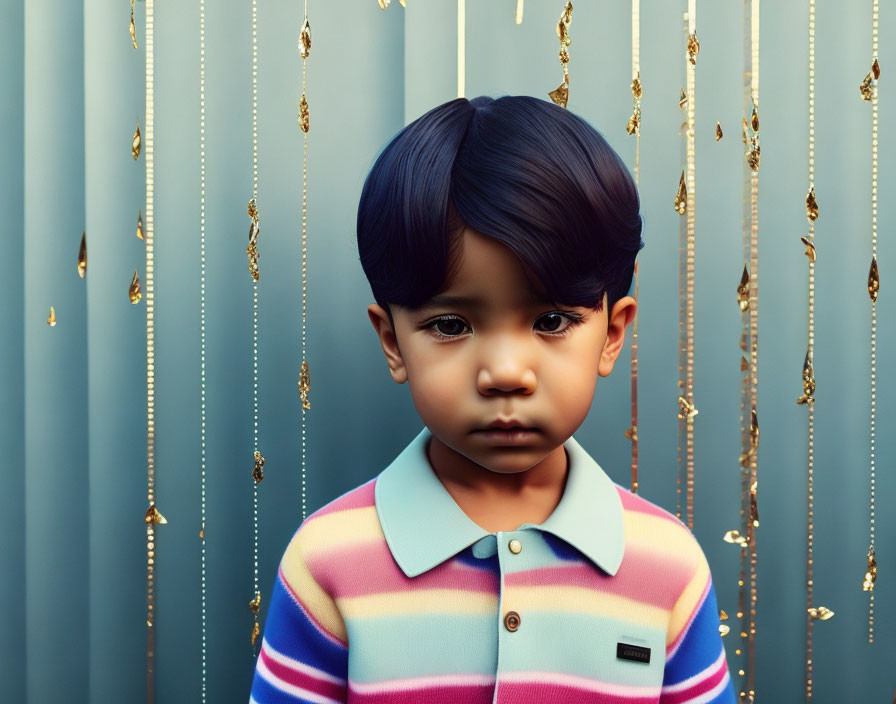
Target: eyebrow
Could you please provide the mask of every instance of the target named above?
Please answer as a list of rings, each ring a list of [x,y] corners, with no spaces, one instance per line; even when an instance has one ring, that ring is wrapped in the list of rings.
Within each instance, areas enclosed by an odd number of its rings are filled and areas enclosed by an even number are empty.
[[[482,298],[449,295],[445,294],[439,294],[428,300],[420,309],[425,310],[440,307],[466,307],[472,309],[480,309],[485,307],[485,302]],[[547,298],[535,296],[531,296],[527,301],[532,305],[552,304],[553,302]]]

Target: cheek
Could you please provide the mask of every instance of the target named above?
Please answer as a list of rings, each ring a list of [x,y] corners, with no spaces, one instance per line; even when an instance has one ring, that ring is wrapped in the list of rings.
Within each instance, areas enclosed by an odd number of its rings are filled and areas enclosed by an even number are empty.
[[[460,408],[464,389],[468,382],[462,365],[446,356],[440,359],[436,356],[428,355],[422,364],[413,356],[408,362],[408,382],[414,404],[422,420],[428,425],[440,426],[440,417],[455,417]]]

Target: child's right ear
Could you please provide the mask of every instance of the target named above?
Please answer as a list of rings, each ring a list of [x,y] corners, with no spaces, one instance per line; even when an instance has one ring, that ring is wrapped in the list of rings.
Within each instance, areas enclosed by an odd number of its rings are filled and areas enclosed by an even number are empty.
[[[392,378],[401,385],[407,381],[407,372],[403,358],[399,348],[396,332],[393,327],[388,314],[383,307],[375,303],[368,306],[368,315],[378,336],[388,364]]]

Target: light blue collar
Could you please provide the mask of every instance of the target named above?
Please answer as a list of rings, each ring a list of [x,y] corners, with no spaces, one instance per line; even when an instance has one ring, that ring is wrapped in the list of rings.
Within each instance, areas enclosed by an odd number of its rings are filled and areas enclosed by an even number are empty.
[[[457,504],[433,471],[425,451],[432,433],[425,427],[378,476],[375,486],[375,506],[387,543],[396,561],[408,577],[414,577],[440,564],[490,533],[470,519]],[[597,463],[571,436],[564,444],[569,460],[568,478],[562,499],[551,515],[541,524],[522,524],[549,532],[575,547],[610,575],[615,575],[622,561],[624,549],[623,509],[616,485]]]

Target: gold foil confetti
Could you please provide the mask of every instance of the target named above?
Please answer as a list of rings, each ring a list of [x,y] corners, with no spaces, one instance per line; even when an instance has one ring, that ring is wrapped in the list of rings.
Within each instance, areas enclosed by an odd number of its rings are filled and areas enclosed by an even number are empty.
[[[816,607],[809,607],[807,610],[809,614],[813,619],[824,620],[828,620],[834,616],[835,612],[823,606]]]
[[[692,419],[700,412],[694,407],[695,406],[682,396],[679,396],[678,400],[679,404],[679,410],[678,417],[682,419]]]
[[[573,7],[571,2],[566,2],[564,9],[556,25],[556,33],[560,41],[560,48],[558,56],[563,68],[564,76],[563,82],[554,90],[548,94],[552,101],[565,109],[567,105],[569,92],[569,78],[568,67],[569,59],[568,48],[571,43],[568,30],[570,23],[571,25]]]
[[[797,399],[797,403],[803,405],[812,404],[814,400],[815,383],[812,357],[807,349],[802,373],[803,387],[804,394]]]
[[[758,482],[754,481],[750,488],[750,520],[753,527],[759,527],[757,498],[757,486]]]
[[[730,628],[729,626],[724,624],[720,624],[719,627],[719,631],[721,636],[725,636],[726,635],[730,632]]]
[[[810,240],[806,237],[801,237],[801,241],[806,247],[805,254],[813,264],[816,260],[816,251],[815,247],[814,242]]]
[[[687,47],[688,59],[692,65],[696,65],[696,58],[700,50],[700,43],[695,32],[689,35]]]
[[[721,125],[719,121],[717,121],[715,129],[715,140],[720,141],[723,137],[723,131]]]
[[[260,234],[260,227],[256,203],[254,198],[249,201],[248,208],[248,212],[251,218],[249,234],[249,242],[247,248],[248,268],[253,280],[257,282],[260,275],[258,261],[260,256],[257,248],[258,238]]]
[[[247,212],[250,218],[257,219],[259,215],[257,208],[257,204],[254,197],[249,200],[247,207]]]
[[[745,372],[743,371],[748,371],[750,367],[749,363],[746,357],[742,356],[741,358],[740,367],[740,371]]]
[[[760,434],[757,413],[755,409],[751,411],[750,431],[751,443],[754,447],[758,446]]]
[[[144,233],[142,215],[142,210],[138,212],[138,218],[136,230],[136,237],[142,240],[145,240]]]
[[[868,561],[868,567],[863,579],[862,587],[864,591],[873,591],[875,580],[876,582],[877,570],[877,566],[876,559],[873,547],[870,547],[867,557]]]
[[[679,108],[683,110],[686,108],[688,100],[687,95],[684,88],[681,88],[680,92],[679,103]]]
[[[389,5],[391,1],[392,0],[378,0],[379,7],[383,10],[387,10],[386,9]],[[254,640],[253,643],[254,645]]]
[[[131,0],[131,4],[130,21],[129,30],[132,41],[133,48],[138,49],[134,14],[135,4],[135,0]]]
[[[515,15],[515,23],[518,25],[522,23],[523,19],[524,4],[524,0],[517,0],[517,3]]]
[[[265,463],[265,459],[259,450],[254,451],[254,458],[253,477],[256,484],[260,483],[264,477],[263,467]]]
[[[806,198],[807,218],[813,221],[817,220],[819,216],[819,209],[815,195],[814,186],[812,186],[809,191]]]
[[[568,100],[568,85],[565,81],[555,90],[550,92],[549,96],[554,103],[559,105],[564,108],[566,108]]]
[[[298,388],[303,408],[307,410],[311,408],[308,396],[310,388],[310,374],[307,360],[303,360],[301,367],[298,384]]]
[[[129,288],[129,296],[132,304],[136,304],[141,300],[142,296],[138,274],[136,268],[135,270],[133,278]]]
[[[50,327],[54,327],[56,324],[56,320],[55,311],[53,305],[50,308],[50,313],[47,319],[47,323]]]
[[[77,269],[79,277],[84,278],[86,274],[87,264],[86,231],[83,230],[79,250],[77,265]]]
[[[249,603],[249,609],[253,614],[258,615],[260,607],[261,601],[261,593],[258,591],[256,591],[255,596]]]
[[[723,610],[725,609],[720,609],[720,620],[726,620],[729,618],[727,613]]]
[[[741,546],[742,548],[747,546],[747,539],[739,534],[739,531],[735,530],[728,530],[722,538],[727,542]]]
[[[759,118],[757,109],[754,104],[752,111],[750,122],[751,127],[754,132],[759,132]]]
[[[759,136],[755,135],[749,139],[749,148],[745,154],[748,165],[754,171],[758,171],[760,164],[760,154],[761,150],[759,142]]]
[[[626,130],[629,135],[634,135],[638,133],[640,125],[640,110],[635,110],[627,123]]]
[[[141,136],[138,121],[135,132],[132,139],[132,156],[134,160],[137,160],[140,154],[141,148]]]
[[[868,278],[868,289],[871,300],[876,301],[879,289],[879,274],[876,256],[873,255]]]
[[[749,307],[750,279],[750,275],[746,265],[745,264],[741,279],[737,287],[737,300],[739,308],[742,312],[746,312]]]
[[[312,43],[310,25],[307,18],[306,18],[301,29],[299,47],[300,55],[302,59],[307,59],[310,53],[311,45]]]
[[[642,86],[640,80],[640,76],[639,71],[633,80],[631,86],[632,93],[634,98],[639,100],[642,96]]]
[[[860,85],[859,88],[863,100],[867,101],[871,101],[873,96],[872,77],[872,73],[869,72]]]
[[[687,191],[684,170],[682,170],[678,189],[674,201],[674,208],[680,215],[684,215],[687,210]]]
[[[304,133],[308,133],[310,129],[310,117],[309,106],[305,94],[303,93],[300,99],[297,121],[300,127]]]
[[[199,537],[200,539],[204,539],[204,529],[201,529],[199,532]]]
[[[637,426],[633,425],[624,431],[624,436],[633,442],[637,442],[638,438],[637,431]]]
[[[148,524],[167,524],[167,521],[161,513],[159,512],[154,503],[151,503],[145,514],[144,521]]]
[[[880,68],[879,63],[877,58],[874,58],[872,65],[872,73],[875,80],[878,80],[880,76]]]
[[[260,632],[259,624],[255,620],[251,636],[251,643],[254,648],[256,640]]]

